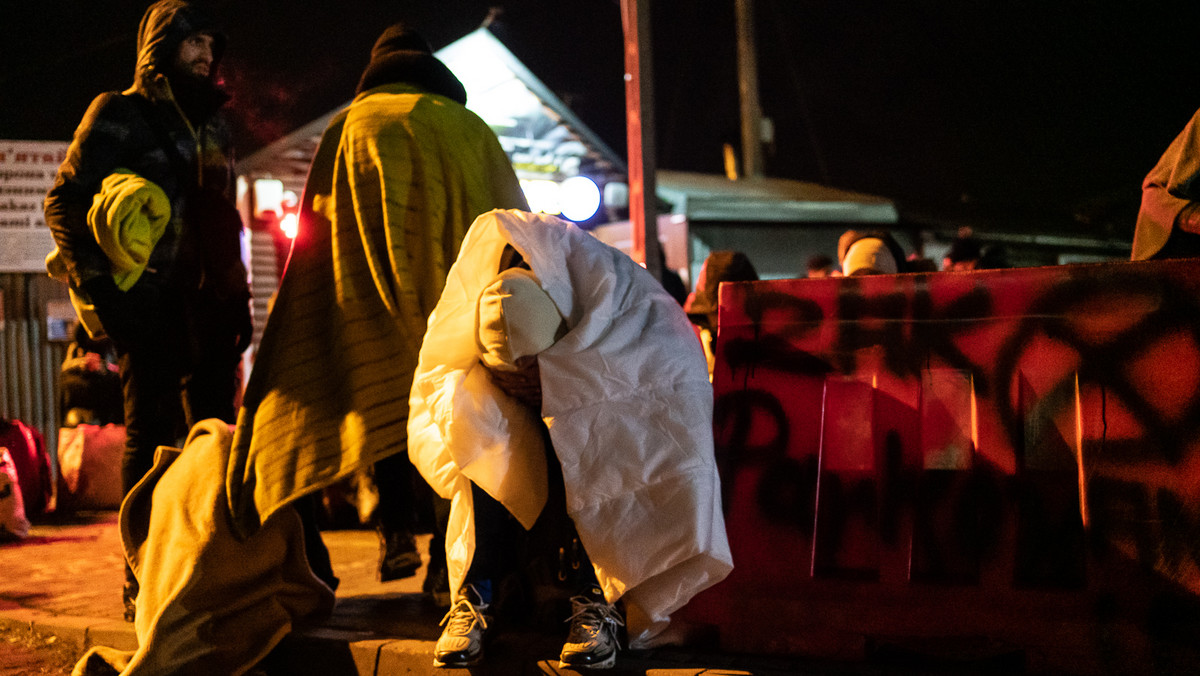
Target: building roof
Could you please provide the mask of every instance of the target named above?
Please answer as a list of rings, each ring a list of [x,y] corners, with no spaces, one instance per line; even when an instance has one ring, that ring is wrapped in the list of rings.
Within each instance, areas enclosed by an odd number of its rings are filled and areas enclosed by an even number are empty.
[[[719,175],[663,170],[656,171],[657,194],[672,204],[674,213],[683,214],[692,221],[722,221],[868,223],[888,224],[898,222],[898,213],[893,203],[886,198],[833,188],[813,183],[785,179],[761,177],[731,180]]]
[[[497,134],[519,177],[561,180],[582,173],[600,184],[626,181],[627,170],[624,161],[489,31],[483,26],[434,53],[462,82],[467,91],[467,107],[484,119]],[[658,197],[672,206],[672,212],[694,220],[722,221],[895,223],[898,219],[896,208],[889,199],[804,182],[777,178],[750,178],[733,181],[719,175],[662,170],[655,172]],[[302,184],[325,127],[346,104],[275,141],[237,164],[240,175],[269,176],[297,186]]]

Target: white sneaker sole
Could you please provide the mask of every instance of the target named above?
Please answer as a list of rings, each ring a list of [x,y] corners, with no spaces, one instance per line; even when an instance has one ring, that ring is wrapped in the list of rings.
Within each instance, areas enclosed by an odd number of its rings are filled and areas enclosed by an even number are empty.
[[[615,650],[609,657],[602,661],[589,664],[571,664],[560,659],[559,664],[559,668],[564,669],[608,669],[615,665],[617,654]]]
[[[444,662],[439,660],[435,657],[433,660],[433,666],[436,668],[465,668],[478,665],[482,660],[482,653],[468,660],[462,661],[450,661]]]

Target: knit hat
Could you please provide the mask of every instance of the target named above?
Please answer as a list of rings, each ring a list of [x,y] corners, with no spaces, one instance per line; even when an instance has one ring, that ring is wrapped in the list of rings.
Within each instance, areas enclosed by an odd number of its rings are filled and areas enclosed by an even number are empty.
[[[396,83],[408,83],[466,105],[466,90],[455,75],[439,60],[433,55],[430,44],[418,33],[402,23],[396,23],[384,30],[372,48],[370,61],[363,73],[356,89],[356,95],[378,86]]]
[[[430,45],[420,34],[401,23],[397,23],[386,28],[373,45],[371,55],[372,61],[397,51],[416,51],[431,54],[433,50]]]

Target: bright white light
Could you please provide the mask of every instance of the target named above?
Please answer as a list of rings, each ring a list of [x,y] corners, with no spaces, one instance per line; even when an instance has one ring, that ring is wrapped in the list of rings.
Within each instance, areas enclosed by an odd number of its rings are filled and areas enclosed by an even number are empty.
[[[559,199],[561,203],[562,214],[569,219],[576,222],[588,220],[597,212],[601,202],[601,196],[600,191],[596,183],[586,176],[574,176],[561,182]]]
[[[529,179],[519,181],[531,211],[556,215],[561,212],[560,199],[560,186],[553,181],[538,179]]]
[[[469,108],[489,124],[510,127],[516,125],[519,119],[536,116],[541,108],[541,102],[522,82],[515,77],[473,95],[468,92]]]
[[[279,226],[281,230],[289,239],[293,239],[296,237],[298,230],[298,216],[294,213],[286,213],[280,221]]]
[[[269,212],[282,213],[283,186],[282,181],[275,179],[256,179],[253,184],[254,198],[254,218],[262,218]]]

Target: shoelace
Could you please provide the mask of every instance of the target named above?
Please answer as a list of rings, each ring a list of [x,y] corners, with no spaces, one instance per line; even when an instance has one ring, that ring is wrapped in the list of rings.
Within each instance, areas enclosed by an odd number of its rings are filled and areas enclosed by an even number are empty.
[[[603,602],[598,602],[584,596],[576,596],[571,598],[573,613],[565,622],[571,623],[581,617],[581,623],[589,627],[594,625],[598,628],[606,623],[612,626],[613,631],[625,624],[621,615],[614,606]]]
[[[473,623],[477,621],[482,629],[487,629],[487,622],[486,617],[481,611],[486,609],[486,605],[476,606],[469,601],[467,595],[463,595],[456,602],[440,622],[443,627],[449,623],[447,630],[456,635],[463,635],[469,632]]]

